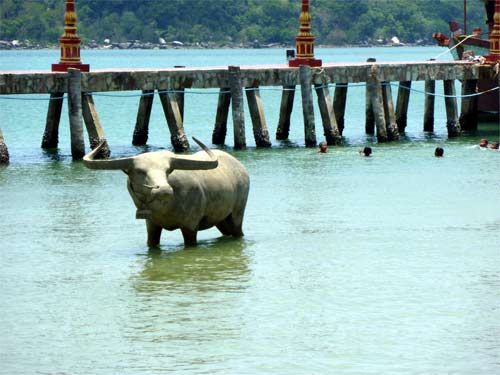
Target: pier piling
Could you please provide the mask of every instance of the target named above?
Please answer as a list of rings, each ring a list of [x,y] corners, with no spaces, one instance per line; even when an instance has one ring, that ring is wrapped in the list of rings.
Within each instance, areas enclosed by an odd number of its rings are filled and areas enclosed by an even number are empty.
[[[82,94],[82,112],[88,135],[91,149],[93,149],[98,146],[101,142],[105,143],[101,149],[99,153],[99,158],[108,158],[110,155],[110,151],[96,110],[92,95],[88,94]]]
[[[367,82],[365,94],[365,133],[368,135],[375,135],[375,120],[372,102],[372,97],[371,91],[369,87],[369,83]],[[376,62],[376,58],[369,58],[365,61],[372,63]]]
[[[444,88],[445,99],[445,103],[447,119],[447,128],[449,137],[457,136],[461,133],[460,125],[458,119],[458,113],[455,87],[454,80],[443,80]]]
[[[459,122],[461,130],[466,131],[476,131],[478,124],[478,118],[477,114],[478,108],[478,102],[476,96],[471,97],[467,97],[467,95],[475,94],[477,91],[477,80],[466,80],[462,82],[462,95],[464,96],[461,101],[461,112]]]
[[[0,165],[9,163],[9,154],[7,146],[6,146],[2,130],[0,127]]]
[[[333,104],[333,108],[337,124],[338,130],[341,137],[344,129],[345,123],[345,112],[347,96],[348,87],[348,83],[338,83],[335,88],[334,95]]]
[[[253,87],[251,88],[247,88],[246,92],[247,100],[251,118],[255,142],[257,147],[271,147],[271,143],[269,138],[269,134],[264,114],[263,106],[262,101],[258,87]]]
[[[306,147],[312,147],[316,146],[317,142],[315,130],[315,124],[313,103],[312,96],[312,72],[311,67],[302,64],[299,68],[299,75],[301,87],[302,104],[304,124],[305,139],[305,143]]]
[[[427,132],[434,132],[434,112],[435,96],[433,95],[435,92],[435,80],[425,80],[425,102],[423,126],[423,130]]]
[[[221,88],[219,92],[218,98],[217,111],[216,115],[215,124],[212,136],[212,143],[218,145],[224,145],[227,131],[227,123],[229,108],[231,100],[230,88]]]
[[[378,142],[386,142],[388,141],[384,108],[381,85],[376,68],[374,65],[367,81],[367,94],[370,99],[370,103],[372,107],[374,120],[376,128],[376,134]]]
[[[184,130],[182,117],[175,93],[160,92],[159,95],[167,122],[171,137],[171,144],[176,152],[183,152],[189,150],[189,144]]]
[[[45,130],[43,135],[41,147],[44,149],[56,148],[58,144],[58,134],[60,121],[63,102],[64,93],[58,93],[51,93],[49,103],[46,120],[46,125]]]
[[[337,122],[334,111],[332,102],[331,101],[328,87],[324,87],[324,85],[315,85],[316,92],[324,131],[325,138],[328,145],[337,145],[342,143],[342,141],[338,128]]]
[[[154,90],[142,90],[142,95],[140,98],[139,107],[136,120],[133,136],[132,144],[136,146],[141,146],[146,144],[148,139],[149,128],[149,124],[151,113],[154,97]]]
[[[291,115],[293,108],[294,99],[295,95],[295,85],[293,86],[283,86],[280,108],[279,119],[276,134],[276,140],[287,140],[289,136]]]
[[[412,81],[400,81],[398,90],[396,106],[396,121],[399,133],[403,133],[407,125],[407,115],[410,96],[410,90]]]
[[[241,73],[239,66],[228,66],[229,74],[229,80],[231,96],[231,102],[233,123],[234,135],[234,149],[246,149],[246,143],[245,128],[244,111],[243,94],[242,90]]]
[[[381,86],[385,120],[387,135],[388,140],[390,141],[399,139],[399,135],[398,126],[396,122],[396,117],[394,109],[393,101],[392,96],[392,90],[389,82],[384,82]]]
[[[68,68],[68,106],[70,130],[71,142],[71,147],[72,159],[77,160],[82,159],[85,154],[85,148],[83,131],[82,110],[81,71],[73,68]]]

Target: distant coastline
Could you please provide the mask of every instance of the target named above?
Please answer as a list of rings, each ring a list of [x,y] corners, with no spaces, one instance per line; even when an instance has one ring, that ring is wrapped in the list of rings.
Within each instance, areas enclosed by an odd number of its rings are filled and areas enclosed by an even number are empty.
[[[296,46],[289,44],[272,43],[266,44],[256,41],[249,43],[218,43],[212,42],[190,43],[175,42],[165,43],[157,43],[145,42],[134,40],[134,41],[106,43],[98,43],[94,41],[81,44],[81,49],[86,50],[101,50],[112,49],[116,50],[137,49],[152,50],[165,49],[253,49],[279,48],[292,49]],[[15,40],[9,41],[0,40],[0,50],[29,50],[52,49],[59,49],[59,45],[52,43],[40,43],[36,42]],[[417,46],[432,46],[436,44],[423,42],[419,43],[402,43],[396,44],[389,41],[379,41],[381,42],[370,43],[366,42],[357,44],[327,45],[321,44],[316,46],[316,48],[339,48],[362,47],[388,47]]]

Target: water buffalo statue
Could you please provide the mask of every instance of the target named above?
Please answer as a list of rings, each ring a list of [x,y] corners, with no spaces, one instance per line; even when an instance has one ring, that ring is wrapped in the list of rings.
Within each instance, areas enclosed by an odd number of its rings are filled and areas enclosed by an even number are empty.
[[[194,137],[193,138],[203,150],[192,155],[177,155],[169,151],[148,152],[136,156],[114,159],[94,160],[103,145],[101,144],[83,158],[84,165],[90,169],[123,170],[128,176],[127,188],[137,208],[136,219],[146,219],[149,247],[159,246],[162,228],[170,231],[178,229],[182,231],[185,246],[195,246],[197,242],[197,232],[216,226],[223,235],[243,236],[242,225],[249,189],[249,176],[244,166],[232,156],[220,150],[210,150]]]

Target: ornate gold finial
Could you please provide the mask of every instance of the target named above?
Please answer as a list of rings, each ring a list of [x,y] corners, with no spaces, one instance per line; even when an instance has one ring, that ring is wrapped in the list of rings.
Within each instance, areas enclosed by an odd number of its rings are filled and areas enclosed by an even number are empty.
[[[80,39],[77,34],[76,27],[76,22],[77,20],[75,6],[75,0],[66,0],[66,5],[64,19],[65,25],[63,34],[60,38],[60,50],[61,58],[59,64],[52,64],[52,71],[67,71],[68,68],[76,68],[87,73],[89,70],[89,64],[82,64],[80,57]]]
[[[293,67],[297,67],[301,65],[316,66],[322,66],[322,61],[314,58],[314,37],[311,31],[311,19],[309,11],[309,0],[302,0],[302,5],[300,17],[300,25],[299,32],[296,37],[296,58],[289,61],[289,66]]]
[[[491,62],[500,62],[500,0],[495,0],[495,4],[494,23],[492,32],[490,34],[490,53],[485,56],[486,61]]]

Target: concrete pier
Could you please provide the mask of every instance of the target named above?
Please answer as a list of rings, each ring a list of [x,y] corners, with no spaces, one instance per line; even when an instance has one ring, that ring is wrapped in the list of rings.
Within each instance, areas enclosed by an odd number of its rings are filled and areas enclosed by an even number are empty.
[[[103,128],[100,123],[91,93],[137,90],[140,97],[132,143],[139,145],[147,143],[149,122],[154,92],[158,90],[171,136],[171,143],[176,151],[186,151],[189,146],[184,129],[184,107],[184,97],[193,89],[220,89],[212,140],[214,144],[225,144],[228,113],[231,105],[234,132],[234,149],[246,148],[244,103],[243,90],[246,94],[257,147],[269,147],[271,143],[265,119],[260,91],[264,87],[282,87],[279,121],[277,125],[276,136],[278,140],[288,139],[296,86],[300,86],[303,114],[304,141],[308,148],[317,144],[312,89],[314,85],[322,120],[325,139],[331,144],[338,144],[345,125],[345,113],[348,85],[363,83],[367,84],[366,105],[366,131],[370,134],[376,133],[379,142],[396,140],[405,127],[409,97],[409,90],[399,88],[395,112],[389,84],[396,81],[402,86],[409,88],[413,81],[426,81],[426,91],[432,92],[435,81],[443,81],[445,94],[452,95],[445,99],[448,132],[451,137],[461,133],[454,87],[455,80],[464,81],[463,93],[473,92],[473,82],[482,78],[491,79],[496,73],[492,65],[462,61],[442,62],[433,61],[413,62],[378,63],[371,59],[365,63],[325,63],[320,67],[290,67],[286,65],[236,66],[209,68],[193,68],[181,67],[165,69],[112,69],[83,72],[72,70],[65,72],[22,72],[0,71],[0,95],[33,94],[49,94],[51,98],[48,109],[42,147],[48,148],[57,147],[59,122],[63,95],[67,95],[70,119],[72,154],[74,159],[82,158],[84,151],[82,116],[87,124],[91,146],[98,140],[105,140]],[[473,100],[463,100],[461,121],[464,129],[474,129],[473,118],[477,110]],[[426,96],[424,129],[429,132],[433,127],[434,97]],[[329,89],[336,86],[332,103]]]

